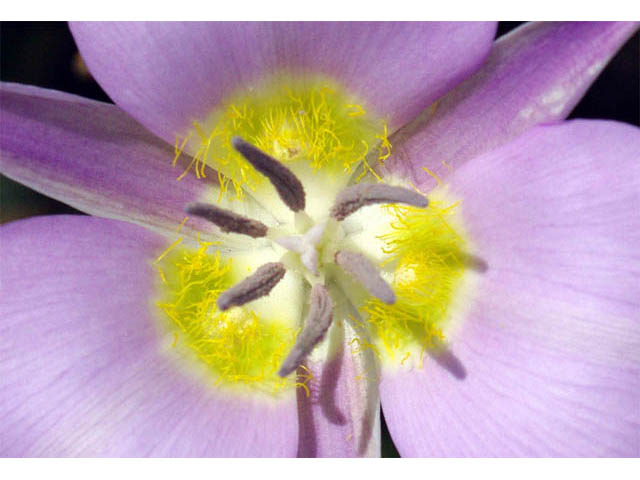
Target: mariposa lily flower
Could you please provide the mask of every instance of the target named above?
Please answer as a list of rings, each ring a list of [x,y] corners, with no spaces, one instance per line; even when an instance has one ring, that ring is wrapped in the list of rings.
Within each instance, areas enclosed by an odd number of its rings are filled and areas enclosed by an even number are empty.
[[[640,134],[636,127],[608,121],[562,121],[611,57],[637,26],[627,23],[528,24],[493,43],[495,23],[89,23],[70,26],[88,68],[117,105],[103,104],[60,92],[13,84],[2,84],[1,169],[5,175],[95,216],[42,217],[11,223],[1,228],[2,252],[0,449],[3,455],[218,456],[372,456],[380,454],[379,404],[402,456],[456,456],[639,455],[639,356]]]

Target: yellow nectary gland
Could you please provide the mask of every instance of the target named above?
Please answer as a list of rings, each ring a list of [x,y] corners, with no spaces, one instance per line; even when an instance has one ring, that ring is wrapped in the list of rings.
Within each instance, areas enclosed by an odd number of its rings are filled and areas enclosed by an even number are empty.
[[[192,164],[197,176],[204,175],[204,167],[206,163],[223,174],[220,178],[222,190],[226,191],[230,179],[238,197],[243,197],[243,187],[253,190],[266,180],[231,146],[231,138],[239,136],[292,168],[299,162],[308,162],[314,170],[321,168],[332,174],[347,173],[362,162],[368,167],[365,157],[370,154],[370,150],[377,149],[377,158],[383,161],[391,154],[385,121],[371,118],[362,106],[335,84],[325,79],[304,78],[285,82],[277,78],[260,87],[232,96],[203,123],[194,122],[195,137],[184,139],[181,145],[176,144],[176,160],[186,142],[200,142]]]
[[[387,305],[376,299],[369,300],[363,308],[374,333],[387,353],[393,358],[403,357],[403,361],[407,358],[409,350],[417,346],[423,351],[427,349],[437,349],[444,339],[443,330],[454,294],[465,268],[465,241],[454,229],[448,221],[456,205],[445,206],[440,202],[432,201],[426,209],[400,206],[390,207],[396,219],[391,225],[392,231],[381,237],[385,242],[395,269],[393,286],[397,299],[395,305]]]
[[[234,283],[231,260],[222,259],[219,253],[208,253],[211,243],[202,243],[199,249],[174,248],[160,259],[158,266],[162,278],[161,299],[158,304],[170,320],[169,328],[174,331],[177,341],[190,348],[208,368],[216,385],[234,386],[243,385],[270,393],[275,393],[295,385],[294,380],[278,377],[277,371],[295,341],[296,334],[294,330],[275,323],[261,321],[250,308],[236,307],[224,312],[219,311],[216,304],[217,297]]]

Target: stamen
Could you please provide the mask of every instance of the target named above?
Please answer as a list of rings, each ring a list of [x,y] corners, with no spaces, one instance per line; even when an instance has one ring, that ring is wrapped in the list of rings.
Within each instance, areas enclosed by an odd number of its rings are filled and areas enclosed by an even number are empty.
[[[304,210],[305,206],[305,192],[302,184],[298,178],[285,166],[277,160],[263,152],[259,149],[239,137],[232,138],[232,146],[257,170],[268,178],[274,186],[283,202],[294,212]]]
[[[311,291],[310,300],[310,309],[305,321],[304,326],[289,354],[282,364],[278,372],[279,376],[284,377],[288,375],[296,369],[300,364],[305,356],[309,354],[313,349],[322,339],[329,327],[332,321],[333,305],[327,288],[321,284],[316,284]]]
[[[247,235],[254,238],[258,238],[266,236],[268,229],[266,225],[259,221],[248,218],[228,210],[220,208],[212,204],[202,203],[193,203],[186,206],[185,211],[189,214],[201,217],[220,227],[221,230],[226,233],[230,232]]]
[[[283,277],[285,273],[285,268],[283,264],[279,262],[272,262],[259,267],[256,272],[239,283],[221,294],[217,300],[218,307],[222,312],[234,306],[240,306],[269,294],[272,289],[276,286]]]
[[[382,184],[357,184],[346,188],[339,193],[336,199],[336,202],[330,211],[330,215],[337,220],[341,221],[351,214],[363,207],[368,205],[384,203],[401,203],[423,208],[428,205],[428,199],[422,195],[412,190],[397,186],[393,186]]]
[[[335,262],[339,265],[347,272],[353,276],[357,281],[361,283],[370,294],[387,304],[395,304],[395,294],[392,289],[380,275],[375,266],[363,255],[358,253],[343,251],[338,251],[335,255]]]
[[[462,253],[462,252],[457,254],[465,266],[479,273],[486,273],[489,267],[487,262],[482,258],[472,254]]]

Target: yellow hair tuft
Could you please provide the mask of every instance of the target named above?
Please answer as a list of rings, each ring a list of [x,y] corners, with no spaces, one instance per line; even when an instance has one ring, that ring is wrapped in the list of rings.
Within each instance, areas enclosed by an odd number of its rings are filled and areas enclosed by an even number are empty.
[[[162,299],[156,303],[168,318],[174,333],[174,347],[180,334],[182,341],[207,367],[215,384],[230,386],[242,385],[272,394],[297,385],[305,389],[310,377],[303,381],[278,377],[277,372],[282,362],[295,342],[297,331],[275,322],[262,321],[250,308],[236,307],[224,312],[218,310],[216,301],[219,295],[234,284],[233,264],[231,260],[223,259],[220,253],[207,253],[213,242],[203,242],[199,240],[198,249],[176,248],[179,242],[175,242],[159,256],[155,263],[162,262],[162,270],[158,267],[162,280]]]
[[[408,206],[389,206],[395,217],[391,225],[391,232],[381,236],[386,245],[385,252],[391,256],[386,263],[394,266],[394,279],[392,285],[397,297],[395,305],[388,305],[376,299],[369,299],[363,307],[376,336],[388,354],[392,357],[399,353],[403,355],[401,364],[409,358],[407,350],[417,346],[422,350],[437,348],[444,340],[443,329],[448,319],[448,309],[465,267],[464,259],[465,241],[447,221],[454,211],[457,204],[445,205],[441,202],[432,201],[427,209]]]
[[[306,162],[315,170],[323,169],[336,176],[350,171],[361,162],[365,162],[365,171],[374,172],[365,158],[371,146],[377,146],[379,160],[385,160],[391,154],[391,145],[388,140],[386,123],[367,114],[367,110],[329,80],[318,78],[305,78],[286,84],[279,77],[248,93],[235,94],[205,121],[193,123],[194,137],[198,144],[191,148],[196,151],[190,164],[178,178],[182,178],[192,169],[198,178],[203,177],[205,163],[225,175],[220,177],[221,193],[227,193],[230,181],[238,198],[243,198],[244,188],[255,192],[266,180],[231,146],[231,139],[235,136],[240,136],[275,158],[294,167],[300,162]],[[176,160],[185,144],[179,147],[176,141]]]

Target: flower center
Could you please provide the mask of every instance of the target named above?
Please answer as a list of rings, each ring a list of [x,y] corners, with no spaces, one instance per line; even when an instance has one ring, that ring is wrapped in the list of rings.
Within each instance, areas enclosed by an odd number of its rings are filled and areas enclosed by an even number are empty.
[[[294,385],[308,388],[303,359],[318,346],[332,324],[349,321],[358,335],[352,349],[371,348],[383,359],[403,364],[411,354],[421,357],[424,350],[444,345],[443,329],[450,305],[465,268],[471,264],[466,242],[450,222],[456,207],[436,198],[430,202],[415,190],[383,183],[371,168],[371,150],[380,162],[391,153],[384,122],[370,118],[362,107],[333,84],[306,80],[284,87],[276,82],[258,93],[235,95],[227,105],[202,124],[193,124],[197,140],[191,168],[201,177],[206,163],[220,171],[220,200],[233,184],[237,200],[225,208],[211,202],[187,205],[187,214],[207,219],[229,236],[220,238],[223,247],[199,240],[196,248],[170,248],[156,260],[162,281],[160,306],[170,320],[175,336],[174,347],[180,338],[222,385],[247,385],[273,394]],[[271,213],[258,219],[236,211],[251,196]],[[253,243],[248,251],[238,251],[235,247],[241,237]],[[333,319],[335,311],[354,311],[348,318]],[[189,136],[175,151],[179,154],[190,142]],[[334,307],[349,303],[350,309]]]

